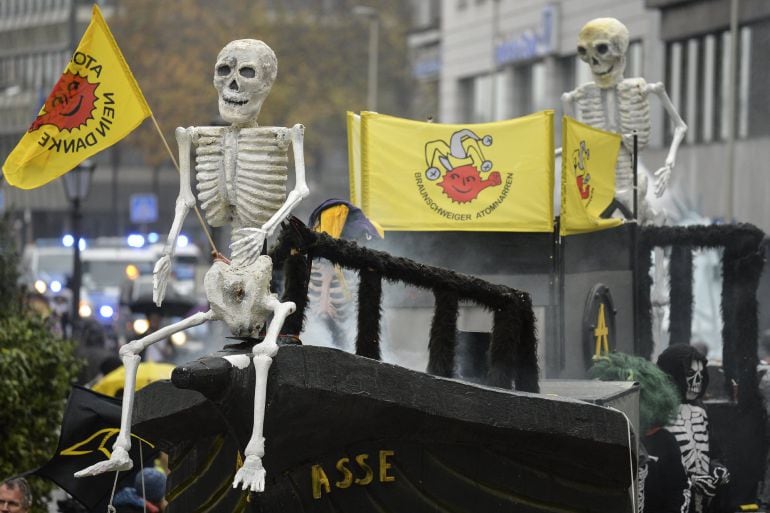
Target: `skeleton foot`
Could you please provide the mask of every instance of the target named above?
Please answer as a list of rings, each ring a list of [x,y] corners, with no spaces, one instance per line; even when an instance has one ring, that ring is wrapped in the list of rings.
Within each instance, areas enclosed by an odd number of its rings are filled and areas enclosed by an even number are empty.
[[[237,488],[240,486],[242,490],[249,491],[260,492],[264,491],[265,485],[266,472],[262,464],[261,458],[254,455],[249,455],[246,459],[242,467],[237,472],[233,484],[233,488]]]
[[[116,471],[125,471],[131,469],[133,465],[128,453],[126,450],[120,447],[115,447],[109,459],[98,463],[79,471],[74,474],[77,477],[93,476],[107,472]]]

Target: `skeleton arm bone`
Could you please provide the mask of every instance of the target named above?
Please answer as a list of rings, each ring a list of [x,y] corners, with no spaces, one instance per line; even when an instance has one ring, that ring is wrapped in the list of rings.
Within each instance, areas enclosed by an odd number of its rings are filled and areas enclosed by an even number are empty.
[[[233,259],[240,258],[246,255],[253,255],[252,261],[258,256],[265,239],[272,234],[278,224],[285,220],[297,204],[309,194],[309,189],[306,182],[303,144],[304,126],[296,123],[291,130],[292,144],[295,166],[296,178],[295,187],[288,195],[286,200],[279,210],[260,228],[242,228],[238,231],[245,236],[231,245]]]
[[[654,93],[660,100],[663,106],[673,121],[674,127],[674,132],[673,139],[664,166],[656,171],[655,175],[657,179],[655,190],[657,196],[662,195],[666,188],[670,179],[670,175],[675,163],[678,150],[687,130],[687,126],[675,108],[668,95],[662,83],[648,84],[648,91]]]
[[[192,130],[179,127],[176,130],[176,136],[179,148],[180,176],[180,191],[175,203],[175,215],[169,235],[161,257],[156,264],[153,273],[153,300],[159,307],[164,299],[171,267],[171,261],[174,255],[177,239],[186,216],[189,211],[195,204],[195,198],[192,192],[190,182],[190,153],[192,138]]]

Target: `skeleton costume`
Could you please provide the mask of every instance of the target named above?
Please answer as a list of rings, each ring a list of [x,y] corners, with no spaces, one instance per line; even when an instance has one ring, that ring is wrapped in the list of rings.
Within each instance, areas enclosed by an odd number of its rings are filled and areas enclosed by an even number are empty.
[[[675,415],[679,401],[677,392],[664,372],[646,359],[615,352],[597,360],[588,371],[589,377],[607,381],[636,381],[640,384],[639,410],[640,438],[638,484],[638,513],[687,513],[690,499],[689,481],[683,465],[677,442],[672,434],[663,427]]]
[[[714,448],[710,446],[708,416],[700,401],[704,394],[708,385],[707,361],[705,357],[689,344],[675,344],[666,349],[658,358],[658,366],[668,374],[677,386],[683,402],[680,406],[676,420],[666,428],[674,434],[679,445],[683,462],[691,482],[692,501],[690,511],[694,513],[703,513],[716,493],[717,487],[729,481],[729,473],[726,467],[710,458]]]
[[[357,302],[358,276],[353,272],[335,265],[325,259],[318,258],[313,260],[308,290],[308,311],[306,331],[320,329],[328,331],[331,337],[331,345],[344,349],[352,338],[351,329]],[[311,213],[308,224],[314,231],[326,233],[332,237],[359,242],[382,238],[381,230],[366,217],[361,210],[345,200],[337,199],[330,199],[325,201]]]
[[[244,368],[253,363],[255,370],[254,415],[251,437],[244,451],[245,460],[235,475],[233,487],[259,492],[264,490],[266,472],[261,463],[266,449],[263,434],[267,373],[278,350],[277,337],[286,317],[294,311],[295,305],[290,302],[281,303],[269,289],[272,273],[272,260],[261,253],[265,240],[309,192],[306,184],[303,151],[304,126],[297,124],[291,128],[258,126],[257,117],[277,75],[277,60],[272,50],[263,41],[244,39],[230,42],[219,53],[214,69],[213,83],[218,92],[220,115],[230,126],[177,128],[176,135],[179,148],[180,190],[175,207],[175,216],[163,254],[154,267],[153,300],[160,306],[164,298],[177,239],[187,213],[197,203],[191,188],[191,151],[194,146],[198,197],[207,222],[212,226],[232,225],[231,261],[219,254],[203,282],[211,310],[196,314],[121,347],[120,353],[126,372],[120,432],[117,437],[110,458],[76,473],[77,477],[131,469],[132,462],[128,454],[131,445],[130,432],[136,374],[141,352],[149,346],[179,331],[213,320],[223,320],[234,336],[255,338],[266,328],[264,339],[253,347],[251,356],[237,355],[224,357],[235,367]],[[289,145],[293,151],[296,178],[294,189],[286,193]]]

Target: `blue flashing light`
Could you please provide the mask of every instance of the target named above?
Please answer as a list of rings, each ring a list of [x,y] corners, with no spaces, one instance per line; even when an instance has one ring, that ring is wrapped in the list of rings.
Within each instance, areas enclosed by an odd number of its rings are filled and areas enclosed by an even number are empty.
[[[130,234],[127,238],[127,242],[128,246],[135,248],[142,248],[145,243],[145,237],[140,234]]]
[[[49,286],[50,290],[54,293],[59,293],[62,289],[62,284],[61,282],[57,280],[53,280],[50,284]]]
[[[152,244],[157,243],[159,240],[159,234],[155,232],[150,232],[147,236],[147,241]]]
[[[177,247],[183,248],[188,246],[189,242],[189,240],[187,236],[183,234],[180,234],[177,239]]]
[[[66,247],[72,247],[74,243],[74,238],[73,236],[69,234],[65,234],[62,238],[62,244]]]
[[[114,312],[114,310],[111,306],[107,305],[102,305],[99,309],[99,314],[104,318],[111,318]]]
[[[85,239],[81,238],[79,240],[79,247],[80,251],[84,251],[86,249],[87,245]]]

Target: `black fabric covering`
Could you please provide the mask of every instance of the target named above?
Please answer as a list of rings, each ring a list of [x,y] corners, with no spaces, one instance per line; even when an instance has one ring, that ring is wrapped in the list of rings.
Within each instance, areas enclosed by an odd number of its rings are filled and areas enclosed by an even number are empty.
[[[758,307],[756,294],[764,261],[763,232],[751,224],[673,227],[648,226],[641,228],[638,258],[639,266],[639,299],[636,313],[639,320],[638,346],[640,355],[650,359],[653,345],[652,338],[649,270],[651,266],[650,252],[655,246],[677,248],[723,248],[722,271],[723,283],[722,290],[723,342],[723,367],[726,383],[733,381],[739,384],[738,403],[741,408],[761,408],[761,397],[758,391],[757,364]],[[676,287],[677,291],[672,291],[672,300],[681,304],[675,310],[672,305],[671,324],[680,327],[692,320],[676,317],[692,311],[682,307],[686,277],[679,276],[672,279],[672,287]],[[675,339],[671,342],[690,342]]]
[[[691,324],[693,308],[693,260],[691,247],[674,246],[671,251],[669,268],[670,282],[670,319],[669,330],[671,344],[678,343],[689,343],[691,336]]]
[[[435,309],[431,327],[429,347],[429,362],[427,371],[432,374],[451,378],[455,374],[456,326],[459,312],[458,307],[458,296],[455,291],[439,289],[435,291]],[[511,387],[509,382],[507,387]]]
[[[359,307],[358,326],[356,342],[356,355],[380,360],[380,330],[382,285],[380,276],[370,269],[360,269],[359,294]]]
[[[335,239],[325,234],[311,231],[297,218],[292,217],[286,224],[271,255],[276,266],[280,265],[291,255],[300,254],[309,259],[320,257],[346,268],[358,270],[360,275],[357,354],[379,359],[379,336],[381,292],[381,280],[404,282],[414,286],[432,290],[436,299],[436,313],[431,330],[429,371],[444,376],[454,376],[455,331],[459,300],[472,301],[492,311],[495,323],[490,346],[490,368],[486,383],[509,388],[513,380],[518,391],[539,392],[535,324],[530,295],[524,292],[445,269],[424,265],[406,258],[396,257],[384,252],[361,247],[351,241]],[[297,300],[298,296],[285,297],[298,303],[297,316],[300,312],[300,303],[307,303],[307,287],[300,293],[295,287],[287,286],[295,294],[304,295],[302,301]],[[286,266],[287,273],[298,272],[299,266]],[[286,274],[286,281],[298,280]]]

